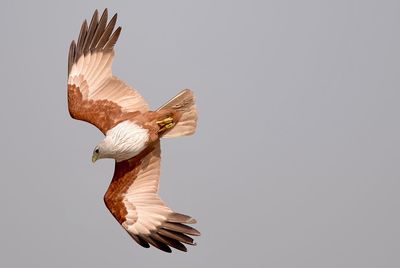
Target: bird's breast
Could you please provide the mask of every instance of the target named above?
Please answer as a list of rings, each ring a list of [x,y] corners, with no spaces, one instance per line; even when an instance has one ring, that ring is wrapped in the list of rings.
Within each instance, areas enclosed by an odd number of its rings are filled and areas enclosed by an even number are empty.
[[[134,122],[128,120],[122,122],[118,124],[107,132],[105,140],[111,145],[113,151],[113,155],[115,159],[119,162],[124,160],[129,159],[139,154],[142,150],[146,148],[149,140],[149,133],[148,129],[142,127],[138,124]]]

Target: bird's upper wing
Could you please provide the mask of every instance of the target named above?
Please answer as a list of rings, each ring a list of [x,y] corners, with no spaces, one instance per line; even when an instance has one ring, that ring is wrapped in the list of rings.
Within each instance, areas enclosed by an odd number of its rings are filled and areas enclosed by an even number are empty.
[[[86,121],[96,126],[104,133],[113,126],[123,114],[133,112],[144,112],[148,111],[148,105],[139,93],[119,79],[112,75],[112,63],[114,56],[114,52],[113,48],[121,32],[121,26],[113,32],[117,17],[116,13],[107,24],[108,13],[106,8],[99,20],[98,15],[98,11],[96,10],[88,27],[86,19],[82,25],[77,43],[72,41],[69,52],[68,61],[68,106],[71,116],[76,119]]]
[[[192,224],[196,222],[193,218],[182,214],[173,212],[170,208],[165,205],[158,195],[159,180],[160,172],[160,144],[158,140],[157,142],[150,146],[137,156],[131,159],[116,163],[114,175],[108,190],[104,198],[106,205],[117,220],[125,229],[137,243],[144,247],[149,247],[150,244],[166,252],[171,252],[170,246],[186,252],[186,248],[182,243],[194,245],[193,239],[189,235],[195,236],[200,234],[197,230],[185,224]]]

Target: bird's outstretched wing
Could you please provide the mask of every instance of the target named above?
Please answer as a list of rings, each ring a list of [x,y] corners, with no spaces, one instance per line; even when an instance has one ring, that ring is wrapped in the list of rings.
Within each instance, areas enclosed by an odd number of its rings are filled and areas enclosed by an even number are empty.
[[[151,245],[167,252],[171,252],[170,246],[179,250],[186,251],[184,244],[196,245],[190,235],[195,236],[200,235],[199,231],[185,224],[191,224],[196,223],[195,219],[183,214],[174,212],[168,207],[163,202],[158,195],[159,180],[160,174],[160,143],[158,140],[137,156],[131,159],[116,163],[114,175],[111,183],[104,197],[105,204],[116,219],[125,229],[137,243],[144,247],[148,247]]]
[[[77,43],[72,41],[69,52],[68,61],[68,107],[71,116],[76,119],[86,121],[94,125],[104,133],[115,125],[115,124],[124,114],[134,112],[144,112],[148,111],[148,105],[139,93],[119,79],[112,75],[112,63],[114,56],[114,52],[113,48],[121,32],[121,26],[114,31],[114,27],[116,23],[117,15],[116,13],[107,24],[108,11],[105,9],[100,19],[98,17],[98,11],[96,10],[88,27],[86,19],[82,25]]]

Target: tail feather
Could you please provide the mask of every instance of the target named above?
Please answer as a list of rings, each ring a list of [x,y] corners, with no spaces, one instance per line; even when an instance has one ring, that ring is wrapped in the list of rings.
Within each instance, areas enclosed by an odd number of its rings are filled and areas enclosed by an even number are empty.
[[[197,123],[197,113],[195,103],[195,98],[193,93],[190,89],[185,89],[158,109],[157,111],[166,110],[170,111],[175,114],[174,118],[177,118],[178,122],[175,122],[175,126],[164,133],[162,137],[167,138],[177,137],[181,136],[192,135],[196,131]]]

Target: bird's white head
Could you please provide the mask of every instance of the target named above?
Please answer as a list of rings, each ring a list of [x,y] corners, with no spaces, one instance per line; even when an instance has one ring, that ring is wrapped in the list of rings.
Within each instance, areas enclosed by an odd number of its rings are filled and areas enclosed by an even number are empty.
[[[135,156],[141,152],[146,146],[149,140],[149,134],[147,129],[145,129],[134,123],[129,121],[125,121],[120,123],[106,133],[106,137],[95,148],[93,152],[92,159],[93,164],[96,160],[104,158],[114,158],[118,162],[128,159]]]
[[[113,147],[112,144],[111,144],[104,139],[103,141],[102,141],[94,148],[92,156],[92,162],[95,163],[98,159],[107,158],[114,158],[115,153],[112,147]]]

